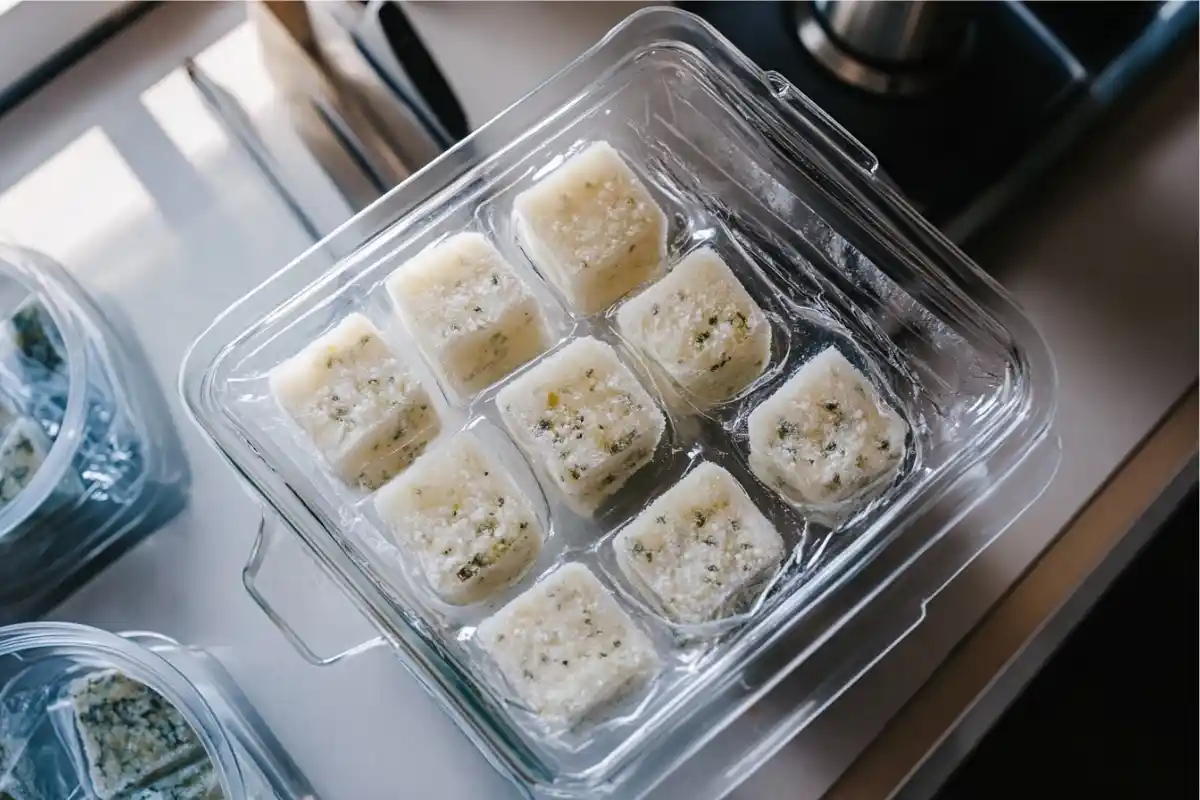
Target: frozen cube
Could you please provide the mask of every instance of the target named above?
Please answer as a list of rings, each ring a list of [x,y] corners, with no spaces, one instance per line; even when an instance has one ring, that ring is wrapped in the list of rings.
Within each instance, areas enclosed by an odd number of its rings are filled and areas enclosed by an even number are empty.
[[[13,500],[30,482],[46,458],[52,444],[43,428],[35,421],[27,417],[20,417],[11,422],[0,438],[0,504],[5,504]]]
[[[591,514],[603,500],[621,488],[631,476],[650,461],[665,429],[665,417],[631,371],[621,362],[611,346],[588,336],[574,341],[504,387],[495,398],[507,429],[535,463],[540,463],[574,509],[583,514]]]
[[[527,254],[546,278],[556,285],[576,309],[589,314],[603,310],[632,289],[660,274],[665,258],[667,222],[664,213],[629,166],[610,145],[601,141],[572,157],[551,174],[515,198],[513,215],[517,234]]]
[[[181,766],[203,755],[204,749],[195,733],[178,710],[154,690],[115,671],[103,671],[75,681],[69,688],[70,703],[93,791],[102,800],[112,798],[173,767]]]
[[[770,356],[771,328],[769,320],[723,260],[710,248],[702,248],[686,256],[669,274],[636,297],[623,304],[616,317],[621,335],[655,362],[683,389],[687,397],[702,407],[721,402],[739,393],[763,373]]]
[[[695,468],[618,533],[612,542],[617,562],[630,581],[673,620],[684,623],[698,623],[733,614],[751,590],[773,574],[786,552],[783,540],[732,475],[718,465],[706,462]]]
[[[837,503],[880,480],[895,468],[903,457],[908,426],[898,413],[884,403],[866,377],[834,347],[829,347],[801,367],[790,379],[749,415],[750,466],[759,478],[794,502],[818,505]]]
[[[560,567],[479,625],[476,633],[477,641],[496,663],[507,682],[535,713],[552,722],[571,726],[640,687],[658,672],[660,661],[651,642],[586,566],[570,563]]]
[[[471,432],[455,436],[446,446],[425,454],[408,470],[379,491],[375,499],[376,509],[396,540],[417,559],[428,582],[441,598],[456,605],[484,600],[519,579],[537,559],[544,535],[532,505],[507,471]]]
[[[403,363],[397,359],[376,328],[362,314],[352,314],[292,358],[275,368],[270,375],[271,391],[282,408],[302,427],[342,481],[349,485],[375,489],[406,468],[438,433],[441,423],[426,390]]]
[[[491,243],[479,233],[461,233],[417,255],[398,269],[387,281],[387,289],[412,336],[445,383],[461,398],[482,390],[544,351],[549,343],[543,316],[534,294]]]
[[[143,787],[122,796],[122,800],[224,800],[219,781],[210,758],[204,758],[194,763],[156,779]]]

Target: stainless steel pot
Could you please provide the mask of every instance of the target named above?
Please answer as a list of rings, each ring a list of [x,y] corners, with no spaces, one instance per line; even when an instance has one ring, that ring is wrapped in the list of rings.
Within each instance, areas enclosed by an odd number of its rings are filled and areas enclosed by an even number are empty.
[[[920,0],[888,2],[884,0],[812,0],[798,4],[797,25],[800,40],[817,61],[846,82],[877,93],[913,94],[930,88],[950,72],[965,53],[969,43],[974,4]]]

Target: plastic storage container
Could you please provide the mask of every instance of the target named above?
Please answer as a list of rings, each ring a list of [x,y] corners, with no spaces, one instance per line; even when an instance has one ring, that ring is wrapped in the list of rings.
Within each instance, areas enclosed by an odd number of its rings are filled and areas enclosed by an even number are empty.
[[[123,549],[176,514],[185,505],[187,469],[161,394],[151,383],[133,345],[117,331],[60,265],[37,253],[0,245],[0,484],[0,622],[31,618],[47,610]]]
[[[880,178],[874,157],[778,75],[761,72],[701,20],[673,9],[652,9],[633,15],[578,60],[230,308],[195,344],[182,369],[181,387],[192,414],[264,503],[264,529],[244,577],[253,595],[310,662],[329,664],[352,652],[320,658],[255,585],[275,532],[291,530],[497,768],[535,797],[642,796],[654,787],[683,796],[723,794],[771,755],[920,622],[925,604],[1036,498],[1057,466],[1058,444],[1050,432],[1056,381],[1052,361],[1036,331],[1000,288],[923,220]],[[488,602],[456,607],[437,602],[384,531],[367,494],[348,489],[319,467],[313,450],[269,396],[267,373],[355,311],[371,318],[423,379],[443,422],[438,441],[469,428],[509,465],[549,534],[531,573]],[[515,376],[468,398],[444,390],[397,318],[383,282],[407,258],[463,229],[485,234],[531,285],[547,313],[553,352],[586,334],[608,341],[662,403],[667,429],[652,461],[593,518],[575,513],[504,432],[494,398]],[[626,158],[667,214],[668,264],[705,245],[719,251],[771,319],[774,345],[763,376],[727,403],[682,412],[659,376],[615,332],[615,306],[594,315],[574,310],[526,258],[511,221],[513,198],[590,143],[608,141]],[[477,624],[555,568],[571,561],[587,564],[647,635],[664,666],[646,686],[600,717],[566,729],[545,725],[518,699],[474,640]],[[651,607],[612,563],[610,542],[616,531],[701,460],[715,461],[735,475],[783,537],[790,554],[757,601],[721,622],[679,626]],[[910,425],[905,455],[893,481],[834,510],[794,506],[752,477],[747,464],[747,415],[829,343],[842,349]],[[352,252],[330,269],[327,252]]]
[[[306,800],[316,797],[310,785],[253,711],[220,663],[206,651],[183,646],[158,634],[134,633],[119,635],[80,625],[61,623],[29,623],[0,628],[0,797],[16,800],[58,800],[99,796],[86,767],[85,749],[69,697],[73,686],[113,671],[148,687],[178,711],[204,751],[185,764],[176,763],[136,786],[114,795],[125,798],[175,797],[203,800]],[[191,779],[190,789],[177,794],[145,788],[165,776],[178,775]],[[125,752],[125,757],[135,758],[143,753]]]

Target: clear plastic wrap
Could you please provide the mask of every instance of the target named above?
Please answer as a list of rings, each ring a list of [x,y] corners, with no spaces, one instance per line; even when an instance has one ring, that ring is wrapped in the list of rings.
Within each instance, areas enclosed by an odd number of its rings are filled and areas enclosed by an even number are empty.
[[[40,254],[0,245],[0,430],[0,460],[0,622],[31,618],[43,613],[122,550],[178,513],[187,499],[188,471],[163,398],[138,359],[137,347],[114,327],[60,266]]]
[[[194,346],[183,369],[182,390],[197,419],[275,513],[281,515],[496,765],[536,796],[588,796],[600,789],[638,797],[745,711],[748,701],[729,691],[756,665],[755,692],[765,692],[794,667],[779,645],[815,651],[849,621],[875,620],[859,643],[840,641],[834,680],[821,683],[806,705],[818,706],[843,689],[913,625],[921,607],[979,548],[925,574],[890,609],[873,602],[910,570],[986,493],[962,490],[982,472],[998,482],[1035,451],[1053,468],[1054,443],[1046,441],[1053,409],[1054,371],[1041,340],[1003,293],[876,178],[870,155],[778,78],[761,73],[703,23],[679,11],[658,9],[636,14],[571,66],[333,235],[362,245],[330,270],[317,251],[295,262],[227,312]],[[501,459],[532,503],[547,533],[537,564],[516,583],[485,602],[458,606],[439,601],[378,519],[370,495],[348,487],[320,467],[312,445],[269,396],[268,372],[353,312],[366,314],[430,389],[443,427],[433,449],[458,432],[472,430]],[[615,323],[621,300],[599,313],[581,314],[539,274],[518,243],[512,212],[516,195],[598,140],[613,145],[666,213],[668,266],[704,246],[719,254],[765,314],[771,328],[771,351],[758,379],[723,403],[698,402],[621,337]],[[663,665],[654,678],[615,705],[573,727],[548,726],[518,700],[473,639],[477,624],[557,567],[573,561],[589,566],[650,637]],[[608,343],[651,392],[668,423],[652,459],[592,515],[580,514],[510,436],[495,403],[497,393],[569,343],[587,335]],[[789,555],[732,616],[697,624],[673,623],[630,583],[614,561],[611,540],[622,527],[704,460],[728,469],[783,538]],[[443,391],[391,306],[383,282],[408,258],[464,229],[485,234],[533,288],[552,322],[551,350],[489,389],[467,399]],[[834,344],[908,425],[903,457],[886,476],[832,507],[792,503],[757,479],[748,462],[748,415],[818,353]],[[1034,498],[1019,494],[1010,519]],[[807,719],[786,720],[789,736]],[[778,659],[775,676],[757,666]]]

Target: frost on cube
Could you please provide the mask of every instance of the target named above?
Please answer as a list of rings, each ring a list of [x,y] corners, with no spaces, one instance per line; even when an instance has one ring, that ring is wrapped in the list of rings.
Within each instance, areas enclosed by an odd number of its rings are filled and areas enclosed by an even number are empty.
[[[750,597],[750,593],[774,573],[786,552],[783,540],[733,476],[720,467],[708,461],[695,468],[627,525],[612,541],[618,566],[636,587],[673,620],[683,623],[699,623],[734,614]]]
[[[564,347],[503,388],[496,399],[503,421],[519,445],[542,467],[577,512],[590,515],[605,499],[620,489],[630,477],[650,461],[665,429],[665,417],[631,371],[621,362],[610,345],[585,336]]]
[[[749,415],[750,465],[757,477],[795,503],[819,505],[838,503],[881,480],[895,469],[904,454],[908,426],[897,412],[884,403],[866,377],[835,348],[831,346],[806,363],[781,387]]]
[[[455,605],[482,601],[519,579],[538,558],[543,538],[542,528],[530,502],[517,486],[510,474],[473,434],[465,432],[454,437],[446,446],[424,454],[411,468],[380,490],[375,499],[376,509],[398,544],[416,558],[427,581],[440,598]]]
[[[477,640],[521,699],[545,720],[569,726],[591,716],[643,685],[658,672],[660,661],[649,638],[643,633],[600,582],[585,566],[572,562],[557,569],[485,621],[477,629]]]
[[[621,335],[663,369],[683,390],[686,398],[702,408],[729,399],[743,390],[763,373],[771,352],[771,326],[767,317],[720,256],[707,247],[687,255],[668,275],[636,297],[623,304],[616,317]]]
[[[270,374],[271,391],[281,407],[297,422],[343,482],[374,490],[407,467],[440,430],[440,419],[426,390],[405,365],[397,359],[376,328],[362,314],[352,314],[291,359],[276,367]]]
[[[558,287],[576,309],[586,314],[601,311],[631,290],[660,274],[665,259],[667,222],[664,213],[629,166],[610,144],[599,142],[572,157],[551,174],[516,198],[514,205],[514,223],[523,248],[545,277]]]
[[[76,680],[69,688],[70,706],[94,794],[102,800],[116,797],[167,769],[184,765],[204,755],[204,749],[196,735],[179,711],[154,690],[115,671],[104,671]]]
[[[407,261],[387,280],[386,287],[406,326],[444,382],[461,398],[481,391],[544,351],[548,345],[548,335],[539,303],[526,284],[491,243],[479,233],[460,233]]]

